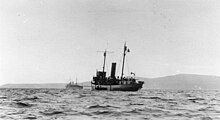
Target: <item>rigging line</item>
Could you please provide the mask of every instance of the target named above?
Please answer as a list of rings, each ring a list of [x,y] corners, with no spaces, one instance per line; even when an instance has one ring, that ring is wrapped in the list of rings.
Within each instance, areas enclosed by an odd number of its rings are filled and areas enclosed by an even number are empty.
[[[127,71],[129,76],[130,71],[129,68],[128,59],[126,59]],[[128,58],[128,57],[127,56],[127,58]]]
[[[117,73],[116,71],[117,75],[121,74],[118,72],[122,72],[118,70],[122,67],[121,66],[122,58],[120,58],[120,60],[119,64],[117,68]]]
[[[109,77],[110,75],[108,64],[106,64],[106,75],[107,73]]]
[[[106,49],[108,49],[109,43],[107,39],[107,42]]]

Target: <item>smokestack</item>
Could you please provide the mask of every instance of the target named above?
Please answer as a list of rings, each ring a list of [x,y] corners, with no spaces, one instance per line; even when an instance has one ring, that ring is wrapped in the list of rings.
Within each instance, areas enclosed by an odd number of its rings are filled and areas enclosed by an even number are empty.
[[[116,67],[116,63],[112,63],[111,72],[111,77],[115,77]]]

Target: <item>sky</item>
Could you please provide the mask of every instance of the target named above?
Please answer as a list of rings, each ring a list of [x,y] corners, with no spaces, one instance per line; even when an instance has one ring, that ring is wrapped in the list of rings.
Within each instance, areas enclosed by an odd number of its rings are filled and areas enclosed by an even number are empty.
[[[179,74],[190,74],[213,75],[220,76],[220,0],[119,0],[25,0],[0,0],[0,85],[8,83],[66,83],[77,78],[78,82],[91,81],[97,70],[101,70],[103,63],[103,53],[98,51],[102,51],[106,49],[111,52],[107,53],[106,69],[109,73],[111,66],[111,62],[117,62],[117,75],[121,75],[122,54],[125,41],[131,52],[127,54],[125,65],[125,75],[129,75],[129,72],[135,72],[137,76],[151,78]]]

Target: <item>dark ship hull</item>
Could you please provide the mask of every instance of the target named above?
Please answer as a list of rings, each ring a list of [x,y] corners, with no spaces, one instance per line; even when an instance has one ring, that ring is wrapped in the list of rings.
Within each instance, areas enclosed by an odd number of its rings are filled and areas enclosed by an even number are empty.
[[[101,90],[116,91],[137,91],[142,88],[143,84],[139,83],[141,84],[132,84],[118,85],[107,85],[95,86],[94,85],[92,89],[95,90]]]
[[[103,69],[102,71],[98,71],[96,72],[96,76],[94,76],[92,82],[91,80],[92,90],[101,90],[118,91],[137,91],[142,88],[142,87],[144,83],[143,81],[137,81],[137,80],[134,73],[130,73],[134,75],[135,76],[129,77],[125,77],[123,76],[124,64],[125,57],[126,53],[130,51],[125,44],[124,46],[123,63],[122,68],[122,72],[121,77],[117,76],[117,79],[115,75],[116,69],[116,63],[112,63],[111,74],[109,77],[106,77],[105,67],[106,53],[108,51],[104,51],[104,60]]]

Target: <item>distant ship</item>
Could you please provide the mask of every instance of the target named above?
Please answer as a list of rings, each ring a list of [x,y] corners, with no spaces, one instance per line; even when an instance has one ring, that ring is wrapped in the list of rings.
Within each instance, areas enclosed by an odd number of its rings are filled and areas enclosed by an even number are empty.
[[[124,72],[123,74],[124,69],[124,65],[125,57],[128,52],[130,52],[130,51],[127,47],[125,42],[124,47],[123,58],[122,71],[121,76],[116,77],[115,75],[116,69],[116,63],[112,63],[111,74],[111,76],[107,77],[106,76],[105,67],[106,55],[107,51],[105,49],[104,54],[104,60],[103,69],[102,71],[98,71],[97,70],[96,75],[91,82],[92,90],[101,90],[118,91],[137,91],[142,88],[142,87],[144,83],[143,81],[137,81],[137,80],[134,73],[130,73],[134,75],[131,77],[124,77]]]
[[[70,82],[66,85],[66,89],[71,89],[76,90],[83,89],[83,86],[78,85],[77,82],[77,77],[76,79],[76,83],[72,82]]]

